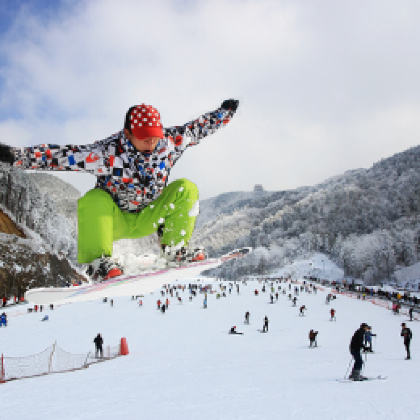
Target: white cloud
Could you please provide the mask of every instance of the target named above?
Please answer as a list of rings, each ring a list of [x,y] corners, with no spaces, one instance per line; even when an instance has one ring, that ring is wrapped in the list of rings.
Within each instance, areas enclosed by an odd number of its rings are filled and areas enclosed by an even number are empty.
[[[419,97],[417,46],[420,40],[418,25],[419,7],[416,1],[381,1],[363,2],[248,0],[176,1],[88,0],[69,3],[53,16],[33,15],[23,9],[11,31],[0,44],[5,64],[1,70],[4,84],[0,101],[0,134],[2,139],[13,138],[14,145],[30,145],[45,142],[87,144],[113,134],[122,127],[124,115],[129,106],[143,102],[157,106],[165,126],[180,124],[216,107],[225,99],[233,97],[241,100],[241,109],[229,126],[186,153],[173,170],[171,178],[186,177],[199,185],[201,199],[229,190],[250,190],[255,183],[262,183],[266,189],[277,190],[312,184],[348,169],[370,165],[381,158],[417,144]]]

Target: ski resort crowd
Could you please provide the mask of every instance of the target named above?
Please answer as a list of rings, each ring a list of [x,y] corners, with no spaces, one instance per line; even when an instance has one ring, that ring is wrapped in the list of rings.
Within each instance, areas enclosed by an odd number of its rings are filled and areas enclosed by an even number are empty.
[[[203,308],[207,308],[208,300],[208,294],[215,294],[216,299],[223,299],[235,292],[240,295],[241,287],[255,280],[262,286],[259,290],[258,286],[253,292],[256,297],[269,292],[269,304],[278,302],[280,295],[284,295],[295,307],[298,294],[316,294],[319,289],[324,290],[320,285],[306,280],[299,282],[295,280],[280,277],[278,278],[267,278],[245,279],[227,282],[223,279],[216,279],[218,283],[216,288],[214,284],[195,283],[185,284],[165,284],[160,291],[160,298],[156,301],[157,309],[163,313],[168,311],[170,303],[169,297],[176,299],[179,303],[183,304],[182,294],[188,290],[190,302],[200,294],[204,295]],[[367,378],[361,374],[363,365],[362,353],[373,353],[373,337],[377,336],[372,331],[372,327],[363,322],[350,339],[349,350],[354,362],[352,370],[347,380],[356,381],[369,380],[378,378]],[[412,331],[404,322],[401,326],[401,334],[407,355],[406,360],[411,360],[410,349]],[[308,334],[310,348],[318,347],[317,340],[319,332],[311,329]],[[336,288],[332,288],[332,293],[327,294],[325,304],[329,305],[336,299],[339,292]],[[263,317],[262,328],[257,331],[268,334],[270,320],[267,315]],[[332,308],[328,310],[330,321],[337,322],[336,310]],[[227,333],[243,335],[235,325],[228,328]],[[251,312],[245,311],[244,324],[250,324]],[[302,304],[299,308],[299,316],[304,316],[308,308]],[[140,296],[132,297],[133,301]],[[139,301],[140,306],[144,303]],[[412,321],[412,310],[410,316]]]
[[[368,296],[373,297],[377,297],[386,300],[399,303],[401,304],[412,305],[420,310],[420,299],[416,295],[406,291],[388,291],[375,287],[369,287],[358,285],[354,283],[339,283],[335,281],[331,282],[313,277],[308,277],[309,281],[317,282],[325,286],[326,285],[333,287],[337,292],[344,291],[351,292],[363,298]]]
[[[254,296],[263,296],[267,298],[270,305],[278,302],[281,296],[298,309],[298,315],[303,318],[310,309],[304,304],[297,305],[298,296],[301,301],[303,295],[308,296],[322,291],[326,292],[325,304],[327,305],[325,312],[331,322],[337,322],[337,310],[332,306],[337,298],[343,291],[334,287],[329,290],[324,288],[319,282],[305,280],[299,281],[288,278],[279,277],[277,278],[249,278],[233,281],[227,281],[223,279],[218,279],[214,282],[207,284],[202,280],[187,284],[174,283],[163,285],[159,292],[159,296],[156,302],[156,309],[164,314],[169,310],[171,302],[183,303],[183,298],[191,302],[201,295],[204,310],[208,308],[208,295],[214,295],[216,299],[223,299],[232,294],[240,295],[242,288],[251,284]],[[363,364],[362,353],[374,353],[373,340],[376,335],[367,323],[362,323],[351,338],[349,346],[350,353],[355,362],[347,380],[357,381],[371,379],[361,375]],[[412,331],[405,323],[401,323],[401,334],[407,355],[406,360],[411,360],[410,346],[412,337]],[[317,339],[320,332],[310,328],[308,335],[308,348],[314,348],[318,347]],[[102,356],[102,338],[99,333],[94,339],[96,356]],[[266,314],[262,319],[261,329],[257,330],[262,333],[268,333],[270,320]],[[234,325],[227,327],[227,334],[244,334]],[[139,307],[143,306],[143,295],[131,296],[132,300],[138,302]],[[248,309],[244,315],[244,325],[250,325],[251,314]],[[32,308],[28,308],[28,312],[42,312],[44,308],[40,305],[36,305]],[[7,326],[7,316],[4,312],[0,317],[0,326]],[[114,300],[104,297],[102,301],[114,307]],[[413,307],[407,313],[413,321]],[[53,310],[55,305],[51,304],[48,309]],[[42,321],[48,320],[47,314]],[[370,296],[363,298],[369,300]]]

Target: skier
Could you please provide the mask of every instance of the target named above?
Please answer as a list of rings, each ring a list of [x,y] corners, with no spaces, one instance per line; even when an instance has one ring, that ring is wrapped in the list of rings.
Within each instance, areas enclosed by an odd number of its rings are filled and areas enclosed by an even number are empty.
[[[410,360],[411,359],[410,352],[410,343],[412,338],[412,334],[411,329],[407,327],[405,323],[402,323],[401,325],[402,327],[401,336],[404,337],[404,344],[406,349],[407,355],[406,360]]]
[[[245,314],[245,319],[244,323],[247,324],[249,324],[249,320],[250,314],[248,310]]]
[[[364,340],[364,336],[366,331],[369,326],[365,323],[362,323],[360,327],[354,334],[351,340],[350,345],[350,352],[353,357],[355,362],[351,373],[349,379],[357,381],[362,380],[367,378],[361,376],[361,371],[363,364],[363,362],[361,354],[361,350],[366,348],[363,346]]]
[[[98,353],[100,353],[100,357],[103,357],[103,351],[102,347],[103,343],[103,339],[100,333],[99,332],[93,341],[95,344],[95,357],[98,357]]]
[[[373,352],[372,345],[372,337],[377,335],[371,332],[371,327],[369,326],[366,331],[364,336],[365,344],[365,351],[368,352]]]
[[[142,238],[157,231],[162,255],[169,266],[183,262],[199,261],[206,258],[205,250],[199,248],[190,250],[188,246],[199,210],[197,187],[189,180],[179,179],[168,185],[168,177],[172,168],[188,147],[198,144],[202,139],[228,123],[234,115],[240,102],[229,98],[219,108],[181,126],[163,128],[159,112],[153,107],[145,104],[134,106],[127,111],[123,129],[104,140],[88,145],[60,145],[48,144],[23,148],[0,144],[0,160],[21,169],[46,170],[72,170],[90,172],[97,177],[97,185],[78,201],[78,262],[89,264],[88,271],[93,278],[101,280],[118,276],[123,273],[123,267],[112,258],[114,240]]]
[[[296,306],[297,300],[297,299],[296,295],[293,299],[293,306]]]
[[[313,347],[317,347],[317,343],[316,340],[318,333],[318,331],[314,331],[312,328],[309,333],[310,347],[315,346]]]
[[[304,312],[306,309],[305,305],[303,305],[300,307],[300,311],[299,316],[305,316],[304,313]]]
[[[332,320],[336,321],[335,312],[337,312],[333,309],[331,309],[330,312],[331,316],[330,321],[334,321]]]
[[[410,320],[411,322],[413,319],[413,307],[410,307],[409,311],[407,312],[409,312]]]
[[[3,326],[7,326],[7,316],[5,312],[3,312],[0,318],[0,326],[5,325]]]
[[[241,332],[237,332],[236,330],[236,326],[232,326],[234,327],[230,327],[232,328],[230,329],[229,334],[236,334],[243,335],[243,333]]]
[[[161,302],[159,298],[157,301],[157,308],[159,311],[161,304]]]
[[[267,316],[265,316],[264,321],[263,329],[262,332],[268,332],[268,325],[269,321]]]

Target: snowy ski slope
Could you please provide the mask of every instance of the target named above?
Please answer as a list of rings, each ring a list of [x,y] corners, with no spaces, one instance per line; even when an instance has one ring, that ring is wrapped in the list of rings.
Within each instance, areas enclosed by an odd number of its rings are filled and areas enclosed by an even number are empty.
[[[0,329],[0,351],[6,356],[24,356],[40,352],[55,341],[65,350],[78,354],[93,349],[92,340],[99,331],[103,335],[106,345],[114,345],[122,336],[127,338],[130,354],[80,371],[9,382],[1,386],[1,409],[6,418],[43,419],[279,419],[412,419],[420,417],[420,409],[417,403],[420,353],[418,342],[420,331],[418,322],[409,323],[413,331],[412,360],[407,362],[399,326],[407,317],[393,315],[391,311],[367,302],[340,296],[330,305],[325,304],[327,289],[316,294],[299,294],[296,308],[292,306],[286,295],[280,294],[278,303],[269,304],[269,291],[261,293],[262,283],[250,280],[246,286],[240,282],[240,295],[234,289],[218,300],[215,294],[208,295],[208,308],[204,309],[202,303],[204,296],[199,294],[190,303],[187,291],[180,293],[182,304],[170,297],[170,307],[164,315],[156,309],[156,300],[161,297],[158,291],[142,297],[142,308],[129,296],[115,297],[113,308],[101,299],[62,305],[51,311],[27,314],[25,307],[8,309],[9,327]],[[362,321],[370,324],[377,336],[374,348],[378,353],[366,356],[365,375],[388,375],[387,381],[340,383],[336,380],[344,376],[351,360],[348,348],[350,338]],[[308,349],[308,333],[310,329],[319,330],[318,349]],[[259,334],[265,314],[270,321],[268,334]],[[233,336],[226,333],[232,325],[245,335]],[[306,317],[298,317],[299,307],[302,303],[308,308]],[[337,322],[330,322],[329,309],[336,309]],[[250,311],[251,325],[243,325],[244,313]],[[199,283],[213,283],[216,289],[220,282],[205,280]],[[47,322],[40,322],[46,312],[51,319]],[[186,285],[195,278],[177,282]],[[254,288],[260,290],[259,296],[254,296]]]

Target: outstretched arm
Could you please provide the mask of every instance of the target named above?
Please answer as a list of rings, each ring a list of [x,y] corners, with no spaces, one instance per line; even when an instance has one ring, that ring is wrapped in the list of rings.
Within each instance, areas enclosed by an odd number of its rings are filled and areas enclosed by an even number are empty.
[[[165,136],[169,138],[180,150],[185,150],[186,147],[198,144],[202,138],[212,134],[220,128],[228,124],[235,113],[239,105],[239,100],[230,99],[224,101],[218,109],[207,113],[194,120],[187,123],[182,126],[176,126],[165,129]]]
[[[7,163],[24,170],[28,169],[41,170],[74,171],[79,171],[92,173],[96,175],[105,175],[109,173],[110,161],[116,154],[116,146],[113,140],[116,135],[105,140],[97,142],[91,145],[58,145],[46,144],[30,147],[12,147],[5,145],[0,145],[0,161]]]

